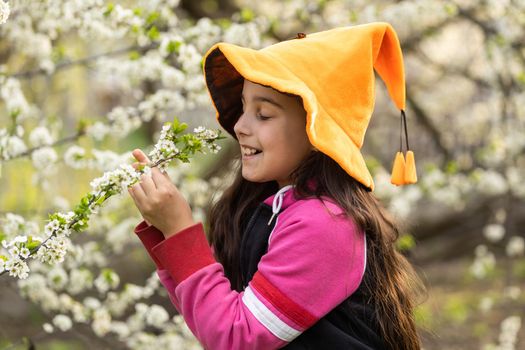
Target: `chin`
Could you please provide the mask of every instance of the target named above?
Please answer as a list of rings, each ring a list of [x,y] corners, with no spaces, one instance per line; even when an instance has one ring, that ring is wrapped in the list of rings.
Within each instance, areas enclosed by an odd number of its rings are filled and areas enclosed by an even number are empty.
[[[262,178],[248,174],[244,174],[244,172],[242,175],[243,179],[244,179],[250,182],[257,183],[263,183],[271,180],[262,179]]]

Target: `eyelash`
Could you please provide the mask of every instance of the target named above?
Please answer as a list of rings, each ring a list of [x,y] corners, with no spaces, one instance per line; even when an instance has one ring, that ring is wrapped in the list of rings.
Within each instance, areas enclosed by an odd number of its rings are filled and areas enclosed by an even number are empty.
[[[257,118],[263,121],[270,119],[270,117],[264,116],[260,114],[255,115],[257,116]]]
[[[269,119],[272,117],[268,117],[263,115],[259,113],[258,114],[257,112],[256,117],[262,121],[264,121]],[[244,102],[242,105],[242,111],[244,114]]]

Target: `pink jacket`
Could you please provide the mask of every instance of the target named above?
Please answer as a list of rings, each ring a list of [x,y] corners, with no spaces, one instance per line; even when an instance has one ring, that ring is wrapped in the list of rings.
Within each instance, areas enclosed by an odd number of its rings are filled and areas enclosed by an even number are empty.
[[[204,348],[216,350],[247,349],[275,349],[285,346],[351,295],[359,287],[366,263],[366,241],[362,232],[358,230],[351,220],[336,215],[342,212],[340,207],[328,200],[306,199],[297,200],[291,190],[283,195],[282,209],[269,241],[268,251],[259,262],[257,271],[246,289],[240,293],[231,289],[229,280],[225,277],[222,265],[215,260],[200,223],[190,227],[165,240],[162,233],[154,227],[142,222],[134,229],[157,266],[157,272],[162,283],[168,291],[171,301],[184,318],[188,326]],[[275,195],[264,200],[271,206]]]

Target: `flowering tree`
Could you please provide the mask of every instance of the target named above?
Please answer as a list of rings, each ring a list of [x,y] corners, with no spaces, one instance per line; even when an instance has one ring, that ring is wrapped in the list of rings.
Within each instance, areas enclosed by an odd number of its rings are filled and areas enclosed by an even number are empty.
[[[211,104],[203,80],[201,59],[206,50],[219,40],[257,48],[292,37],[297,33],[373,21],[389,21],[398,31],[405,57],[410,138],[419,163],[420,184],[399,189],[388,184],[391,161],[397,145],[398,120],[384,89],[378,89],[379,99],[365,145],[369,166],[373,171],[378,195],[398,217],[418,226],[400,239],[400,249],[410,249],[415,261],[432,261],[449,252],[472,259],[466,275],[474,280],[489,281],[500,271],[505,282],[500,293],[481,295],[478,303],[482,314],[499,306],[506,313],[498,319],[502,332],[479,340],[488,347],[510,349],[517,344],[521,318],[513,309],[523,304],[522,275],[512,273],[524,265],[523,215],[525,148],[524,2],[519,0],[457,1],[418,0],[394,1],[295,0],[287,1],[187,2],[175,0],[102,1],[0,0],[0,174],[9,180],[22,168],[32,177],[31,191],[37,191],[47,204],[28,208],[22,197],[14,206],[5,200],[9,193],[28,194],[30,189],[0,184],[0,242],[0,288],[13,288],[48,315],[42,333],[29,337],[33,341],[54,330],[76,332],[112,347],[151,348],[199,348],[181,318],[161,306],[160,290],[155,274],[140,284],[125,280],[113,265],[115,257],[124,256],[139,243],[130,233],[140,219],[124,196],[116,195],[121,185],[131,184],[138,174],[130,165],[129,142],[124,150],[121,145],[143,132],[149,138],[148,145],[160,139],[151,151],[156,161],[167,160],[174,144],[162,142],[171,136],[182,138],[178,123],[161,131],[161,125],[177,114],[193,126],[213,123]],[[209,176],[206,182],[194,173],[201,163],[196,157],[191,166],[179,163],[167,169],[202,220],[209,197],[224,182]],[[87,195],[71,188],[73,205],[62,196],[55,179],[84,173]],[[176,145],[183,159],[189,161],[191,141],[217,139],[202,128]],[[222,171],[232,155],[222,152],[224,159],[215,163]],[[32,253],[36,258],[26,267],[25,261]],[[426,252],[429,246],[436,247],[434,256]],[[69,236],[70,231],[84,232]]]

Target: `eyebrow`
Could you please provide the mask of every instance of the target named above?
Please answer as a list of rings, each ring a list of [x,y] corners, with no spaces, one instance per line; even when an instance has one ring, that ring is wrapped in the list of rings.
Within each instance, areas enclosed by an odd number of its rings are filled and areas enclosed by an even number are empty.
[[[253,98],[254,101],[265,102],[269,103],[281,109],[282,110],[284,110],[284,107],[280,104],[274,100],[268,97],[257,95]],[[243,101],[245,100],[243,94],[241,94],[241,100]]]

